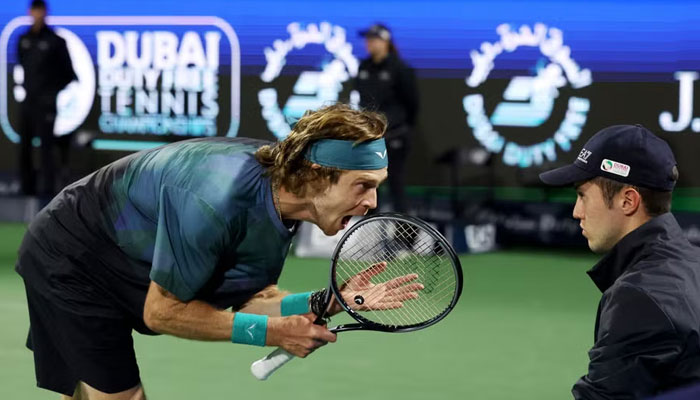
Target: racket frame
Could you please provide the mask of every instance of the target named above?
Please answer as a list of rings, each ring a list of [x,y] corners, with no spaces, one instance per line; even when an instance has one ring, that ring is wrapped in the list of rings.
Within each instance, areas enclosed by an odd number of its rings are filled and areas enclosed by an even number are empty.
[[[408,216],[394,213],[383,213],[367,217],[353,225],[341,238],[335,249],[331,259],[330,280],[325,299],[324,315],[318,317],[315,323],[320,324],[326,324],[325,316],[329,309],[334,295],[345,312],[346,312],[359,323],[341,325],[328,329],[334,333],[346,331],[363,330],[401,333],[422,329],[432,325],[443,319],[455,306],[462,292],[463,280],[462,268],[458,258],[452,247],[442,234],[422,220]],[[440,314],[429,320],[416,324],[404,326],[388,326],[376,323],[367,319],[349,307],[341,296],[334,280],[337,261],[342,244],[355,229],[379,218],[412,223],[429,232],[437,241],[441,242],[452,262],[452,266],[456,276],[455,292],[448,307]],[[251,364],[251,371],[258,380],[265,380],[278,369],[295,357],[283,349],[279,347],[267,356]]]
[[[365,330],[400,333],[413,331],[429,327],[443,319],[456,305],[461,295],[463,284],[463,274],[461,264],[454,250],[447,240],[439,231],[420,219],[407,215],[395,213],[379,213],[367,217],[357,222],[347,231],[343,235],[336,246],[332,255],[328,290],[326,292],[326,313],[318,318],[316,323],[325,323],[325,316],[330,307],[333,295],[346,313],[359,323],[353,324],[344,324],[330,329],[333,333],[357,330]],[[429,232],[444,248],[447,256],[451,258],[453,270],[456,276],[456,289],[449,305],[442,313],[428,320],[417,324],[398,326],[390,326],[379,324],[367,319],[347,305],[345,301],[340,294],[340,290],[336,285],[335,275],[338,258],[343,244],[347,239],[356,230],[365,224],[376,221],[378,219],[392,220],[400,222],[406,222],[416,225],[420,228]]]

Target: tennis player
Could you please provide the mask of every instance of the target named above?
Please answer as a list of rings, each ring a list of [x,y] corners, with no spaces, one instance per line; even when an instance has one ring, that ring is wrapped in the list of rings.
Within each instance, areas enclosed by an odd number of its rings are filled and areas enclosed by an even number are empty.
[[[354,110],[344,105],[332,105],[304,115],[284,141],[269,146],[249,139],[211,138],[182,141],[120,159],[64,189],[31,223],[21,245],[16,269],[23,278],[27,294],[30,324],[27,346],[34,351],[37,386],[81,399],[145,399],[132,342],[132,329],[145,334],[167,334],[194,340],[222,341],[261,346],[278,346],[301,358],[337,337],[323,326],[314,325],[313,305],[319,302],[323,292],[288,295],[275,287],[299,220],[314,223],[329,236],[345,228],[352,216],[362,216],[377,205],[377,186],[386,179],[388,162],[383,136],[387,122],[381,114]],[[360,274],[351,286],[354,294],[371,289],[378,309],[414,297],[421,286],[409,276],[393,279],[390,288],[371,287],[368,277],[381,272],[386,265],[381,263]]]
[[[573,164],[539,175],[544,183],[555,185],[575,184],[578,196],[572,216],[580,221],[582,232],[591,250],[605,255],[588,273],[603,294],[599,304],[595,330],[595,344],[589,352],[590,361],[588,371],[572,388],[575,399],[632,399],[645,398],[664,391],[700,381],[700,249],[690,244],[670,211],[672,192],[678,177],[675,158],[668,144],[640,125],[619,125],[602,129],[586,143]]]

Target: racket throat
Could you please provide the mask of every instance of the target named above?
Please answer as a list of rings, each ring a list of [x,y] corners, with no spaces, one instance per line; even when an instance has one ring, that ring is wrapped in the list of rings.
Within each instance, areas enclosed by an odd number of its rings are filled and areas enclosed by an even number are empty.
[[[335,333],[351,331],[363,330],[367,330],[367,328],[361,324],[343,324],[345,325],[340,325],[329,329],[329,331]]]

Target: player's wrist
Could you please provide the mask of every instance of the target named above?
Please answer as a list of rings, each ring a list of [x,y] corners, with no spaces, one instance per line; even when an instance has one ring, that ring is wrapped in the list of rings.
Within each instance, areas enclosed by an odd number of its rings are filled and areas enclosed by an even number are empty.
[[[327,289],[323,289],[313,292],[307,292],[287,295],[280,301],[280,315],[284,317],[287,316],[305,314],[311,312],[318,316],[325,314],[325,310],[327,293]]]
[[[289,320],[294,320],[298,316],[287,316],[285,317],[269,317],[267,326],[266,345],[269,346],[282,346],[285,342],[290,333],[290,327],[294,325]]]
[[[281,300],[280,305],[280,315],[284,317],[287,316],[303,314],[310,312],[310,299],[314,292],[306,292],[302,293],[291,294],[286,296]]]
[[[327,293],[328,289],[323,289],[319,290],[312,293],[309,299],[309,305],[310,311],[314,313],[316,316],[321,317],[326,313],[326,301]]]
[[[251,314],[239,312],[234,314],[231,336],[231,341],[234,343],[247,344],[259,346],[265,346],[267,342],[268,330],[268,316],[264,315]]]

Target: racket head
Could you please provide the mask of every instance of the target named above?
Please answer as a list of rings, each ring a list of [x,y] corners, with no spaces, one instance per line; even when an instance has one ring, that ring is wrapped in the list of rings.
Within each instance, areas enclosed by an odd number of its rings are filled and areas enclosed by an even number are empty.
[[[361,329],[394,332],[407,332],[425,328],[442,320],[456,305],[462,292],[463,274],[460,262],[453,248],[442,234],[422,220],[407,215],[392,213],[385,213],[369,216],[354,224],[341,238],[331,258],[330,281],[326,305],[330,303],[332,294],[342,307],[360,325],[348,325],[340,330]],[[371,278],[372,284],[379,284],[401,276],[417,274],[416,282],[424,284],[424,288],[418,292],[419,298],[405,300],[402,307],[383,310],[367,310],[365,304],[373,299],[356,298],[346,299],[341,295],[341,289],[350,279],[373,265],[383,262],[387,263],[385,270]]]

